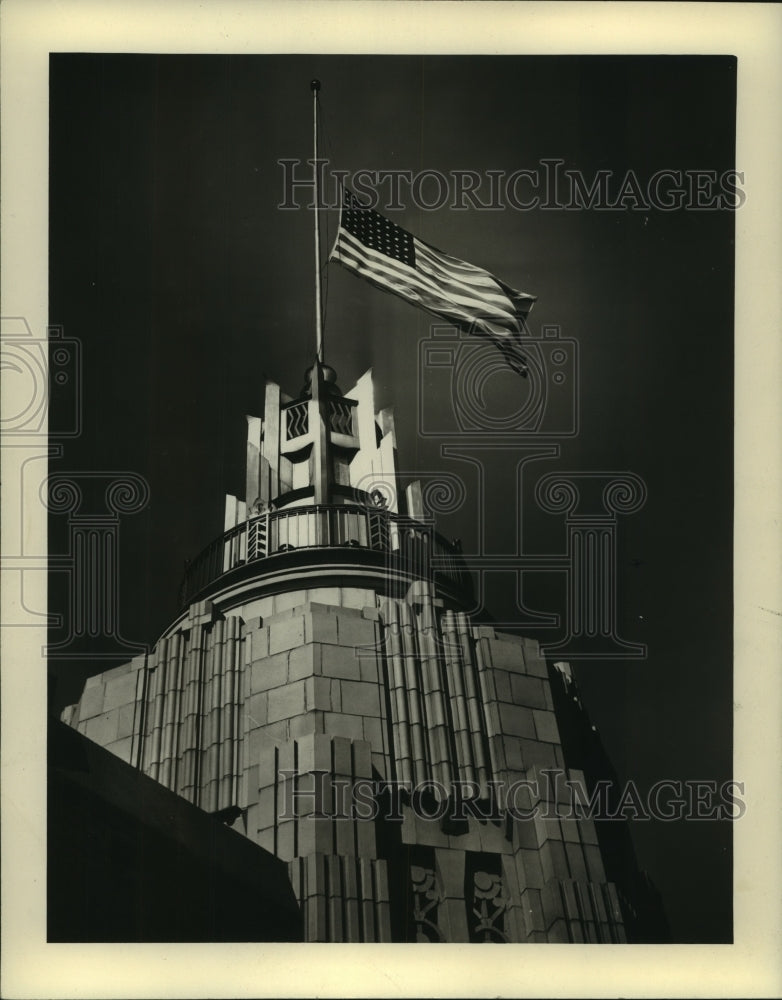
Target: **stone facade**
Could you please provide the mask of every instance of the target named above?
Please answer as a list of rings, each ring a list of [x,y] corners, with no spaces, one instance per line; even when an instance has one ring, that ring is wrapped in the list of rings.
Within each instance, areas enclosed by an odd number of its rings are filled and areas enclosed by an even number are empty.
[[[583,788],[583,775],[565,761],[547,666],[536,642],[474,623],[458,598],[454,551],[444,583],[432,569],[433,561],[414,563],[399,556],[404,531],[430,546],[422,529],[405,527],[398,517],[422,518],[420,489],[397,490],[391,415],[375,413],[370,377],[363,377],[345,408],[318,368],[303,401],[284,400],[276,387],[268,389],[264,420],[248,417],[248,488],[258,500],[251,523],[247,503],[228,497],[225,540],[209,556],[212,575],[149,655],[89,679],[79,703],[65,711],[64,722],[285,861],[301,908],[306,941],[623,942],[625,929],[619,896],[606,876],[595,824],[573,809],[564,780]],[[367,476],[383,486],[394,502],[365,495],[366,521],[356,499]]]

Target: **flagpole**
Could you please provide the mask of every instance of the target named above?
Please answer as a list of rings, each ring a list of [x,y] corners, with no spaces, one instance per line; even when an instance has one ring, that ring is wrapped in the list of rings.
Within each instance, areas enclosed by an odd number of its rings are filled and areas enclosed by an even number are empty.
[[[314,198],[315,205],[314,214],[315,290],[316,331],[317,359],[322,365],[324,358],[321,295],[321,278],[319,210],[320,206],[318,170],[318,140],[317,117],[317,96],[321,85],[319,80],[313,79],[310,84],[313,95],[313,135],[314,155],[313,164]]]

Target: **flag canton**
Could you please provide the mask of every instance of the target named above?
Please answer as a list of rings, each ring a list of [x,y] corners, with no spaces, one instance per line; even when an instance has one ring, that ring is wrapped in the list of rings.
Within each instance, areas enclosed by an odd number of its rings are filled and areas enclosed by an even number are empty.
[[[415,249],[412,235],[383,216],[365,206],[349,191],[345,188],[341,221],[341,226],[365,246],[390,258],[399,261],[412,268],[415,268]]]

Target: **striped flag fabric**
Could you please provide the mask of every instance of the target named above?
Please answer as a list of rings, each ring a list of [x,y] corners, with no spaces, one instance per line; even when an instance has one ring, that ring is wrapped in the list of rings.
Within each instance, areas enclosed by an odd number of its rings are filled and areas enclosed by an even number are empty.
[[[483,269],[443,253],[361,203],[351,191],[344,187],[340,220],[336,239],[329,258],[375,285],[453,323],[466,332],[490,338],[502,352],[513,370],[526,377],[528,369],[523,350],[524,322],[537,297],[513,289]]]

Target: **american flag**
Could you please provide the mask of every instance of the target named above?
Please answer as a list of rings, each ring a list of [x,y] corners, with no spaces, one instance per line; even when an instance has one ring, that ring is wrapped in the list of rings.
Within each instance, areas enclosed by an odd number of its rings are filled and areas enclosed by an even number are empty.
[[[329,257],[379,287],[452,322],[466,332],[489,337],[498,346],[513,369],[526,377],[528,370],[522,347],[525,320],[536,298],[511,288],[485,270],[445,254],[420,240],[379,213],[363,205],[352,192],[344,188],[338,235]]]

